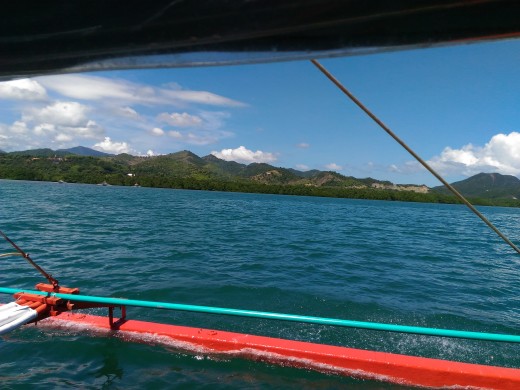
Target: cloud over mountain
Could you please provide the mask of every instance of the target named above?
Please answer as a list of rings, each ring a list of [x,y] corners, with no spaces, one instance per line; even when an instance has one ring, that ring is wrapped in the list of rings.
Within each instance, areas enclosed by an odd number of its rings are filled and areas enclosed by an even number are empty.
[[[445,174],[460,173],[469,176],[482,172],[498,172],[503,174],[520,175],[520,133],[516,132],[512,132],[508,134],[499,133],[495,135],[483,146],[477,146],[472,144],[468,144],[458,149],[446,147],[439,156],[434,157],[428,162],[436,169]]]
[[[95,144],[94,149],[104,152],[114,154],[128,153],[133,152],[129,146],[126,142],[116,142],[112,141],[110,137],[106,137],[103,141]]]
[[[0,126],[0,149],[9,150],[46,147],[65,148],[81,143],[86,139],[94,140],[92,144],[104,151],[146,153],[150,150],[160,148],[159,153],[187,145],[208,145],[231,136],[232,132],[226,129],[227,121],[231,115],[229,109],[245,107],[245,103],[222,96],[209,91],[191,90],[184,89],[177,83],[157,85],[129,81],[114,77],[95,76],[86,74],[69,74],[23,79],[0,83],[0,98],[7,102],[11,119],[4,118]],[[157,143],[158,137],[167,134],[171,137],[161,137],[161,142]]]
[[[256,152],[248,149],[243,146],[239,146],[238,148],[232,149],[224,149],[220,151],[212,151],[211,154],[221,159],[228,161],[233,161],[245,163],[250,163],[254,162],[261,163],[269,163],[278,160],[274,153],[257,150]]]

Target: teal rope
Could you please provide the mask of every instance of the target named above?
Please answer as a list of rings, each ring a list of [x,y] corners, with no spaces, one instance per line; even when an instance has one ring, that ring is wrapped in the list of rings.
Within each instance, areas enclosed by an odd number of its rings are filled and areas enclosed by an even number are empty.
[[[405,333],[445,337],[516,343],[520,343],[520,335],[515,335],[487,333],[420,327],[397,325],[327,318],[308,316],[225,308],[148,301],[80,295],[71,294],[49,293],[38,291],[13,289],[0,287],[0,293],[11,294],[22,292],[46,296],[52,296],[72,301],[96,303],[118,306],[131,306],[214,314],[237,316],[288,321],[364,329]]]

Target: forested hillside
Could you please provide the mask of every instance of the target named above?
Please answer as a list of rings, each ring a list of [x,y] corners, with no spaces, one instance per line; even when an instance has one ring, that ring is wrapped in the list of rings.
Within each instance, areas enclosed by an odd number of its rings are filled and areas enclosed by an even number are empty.
[[[97,184],[104,183],[115,185],[243,192],[335,197],[444,203],[457,203],[456,198],[438,191],[433,193],[425,186],[401,186],[385,181],[380,181],[370,178],[361,179],[342,175],[336,172],[315,170],[306,172],[278,167],[262,163],[242,164],[235,162],[222,160],[212,155],[200,157],[189,151],[183,151],[166,155],[147,157],[122,154],[116,156],[100,153],[87,148],[79,147],[73,149],[56,151],[45,149],[6,153],[0,153],[0,178],[5,179]],[[478,204],[520,205],[515,199],[505,200],[476,199]]]

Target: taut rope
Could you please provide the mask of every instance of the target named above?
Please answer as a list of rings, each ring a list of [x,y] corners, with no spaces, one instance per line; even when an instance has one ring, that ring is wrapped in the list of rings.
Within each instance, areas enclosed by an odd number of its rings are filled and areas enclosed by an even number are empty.
[[[348,90],[326,69],[316,60],[312,59],[311,62],[331,81],[347,96],[373,120],[388,134],[397,142],[443,184],[490,228],[519,254],[520,254],[520,249],[511,241],[482,214],[460,193],[442,177],[424,160],[416,153],[375,115],[365,106]]]

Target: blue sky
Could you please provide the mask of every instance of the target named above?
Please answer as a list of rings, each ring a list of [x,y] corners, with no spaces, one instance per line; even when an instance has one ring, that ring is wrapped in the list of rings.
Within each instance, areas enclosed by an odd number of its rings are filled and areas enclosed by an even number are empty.
[[[56,149],[81,145],[108,152],[157,155],[188,149],[201,156],[213,153],[221,158],[247,163],[256,161],[289,168],[330,170],[357,177],[371,177],[402,183],[438,185],[436,181],[363,113],[349,101],[308,61],[235,66],[102,72],[39,77],[0,83],[0,149],[5,151],[22,150],[46,147]],[[520,176],[520,40],[498,42],[384,53],[365,56],[324,59],[319,61],[406,142],[452,182],[483,171]]]

